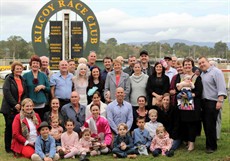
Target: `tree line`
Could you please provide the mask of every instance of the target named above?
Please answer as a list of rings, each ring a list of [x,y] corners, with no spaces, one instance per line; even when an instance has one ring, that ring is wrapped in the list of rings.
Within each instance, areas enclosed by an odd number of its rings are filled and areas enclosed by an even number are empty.
[[[167,43],[162,43],[154,41],[147,44],[133,45],[125,43],[119,44],[115,38],[110,38],[104,42],[100,41],[99,49],[97,53],[99,59],[102,59],[106,56],[111,56],[113,59],[120,55],[127,59],[131,55],[139,57],[139,52],[144,49],[148,51],[151,59],[162,57],[166,55],[175,55],[178,57],[191,57],[195,59],[201,55],[205,55],[209,57],[217,57],[226,59],[230,59],[230,52],[226,43],[221,41],[215,43],[214,47],[201,46],[195,45],[190,46],[180,42],[175,43],[171,46]],[[0,59],[7,58],[17,59],[19,58],[23,59],[27,59],[31,57],[31,55],[35,54],[32,46],[32,42],[25,41],[22,37],[13,35],[15,36],[11,36],[6,40],[0,41]],[[49,46],[48,42],[46,46]],[[49,39],[46,40],[49,42]]]

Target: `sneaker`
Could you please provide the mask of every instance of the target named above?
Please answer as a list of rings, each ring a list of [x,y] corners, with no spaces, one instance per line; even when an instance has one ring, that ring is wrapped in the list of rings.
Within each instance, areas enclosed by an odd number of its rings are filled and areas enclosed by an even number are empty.
[[[138,158],[137,157],[137,155],[135,154],[131,154],[127,155],[127,158],[132,159]]]
[[[112,155],[114,156],[112,157],[117,158],[117,155],[115,154]]]
[[[64,151],[61,149],[60,148],[58,152],[61,159],[64,159],[64,155],[65,155]]]

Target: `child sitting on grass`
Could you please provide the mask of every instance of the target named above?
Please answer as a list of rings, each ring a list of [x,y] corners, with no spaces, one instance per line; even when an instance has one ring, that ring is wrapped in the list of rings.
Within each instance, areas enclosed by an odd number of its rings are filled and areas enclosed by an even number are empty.
[[[128,133],[127,135],[128,130],[128,126],[124,123],[120,123],[118,126],[117,131],[118,129],[118,135],[115,136],[113,144],[113,148],[112,150],[114,158],[118,157],[121,158],[127,158],[125,157],[131,158],[135,158],[137,157],[132,138]]]
[[[148,151],[146,150],[150,147],[151,141],[151,137],[149,133],[145,128],[144,125],[145,127],[145,117],[141,116],[140,116],[136,118],[136,123],[138,127],[139,128],[134,129],[133,134],[133,136],[134,146],[137,147],[139,154],[148,155]]]
[[[156,134],[156,130],[158,126],[163,125],[159,122],[157,122],[158,113],[157,110],[153,109],[151,109],[148,114],[150,121],[145,124],[145,128],[148,132],[149,130],[149,133],[152,139],[154,138]]]
[[[73,131],[74,127],[74,121],[70,119],[68,119],[65,124],[65,127],[67,131],[65,132],[61,135],[61,142],[62,148],[58,150],[61,158],[75,158],[75,155],[79,155],[80,154],[80,150],[79,137],[77,132]]]
[[[88,152],[92,156],[100,155],[100,149],[99,151],[100,145],[100,143],[93,138],[91,136],[91,132],[89,128],[84,128],[82,132],[82,137],[79,142],[81,146],[81,154],[80,158],[83,158]]]
[[[163,125],[159,126],[158,126],[156,130],[156,135],[153,139],[151,143],[150,150],[152,153],[154,157],[156,157],[160,154],[165,155],[169,157],[172,157],[174,154],[174,152],[170,150],[172,146],[172,139],[169,138],[169,135],[165,129]]]
[[[35,153],[31,156],[31,160],[34,161],[57,161],[59,159],[59,155],[56,152],[55,142],[54,138],[50,135],[49,134],[51,127],[52,126],[49,126],[47,122],[45,122],[45,121],[41,123],[38,129],[40,136],[37,137],[35,144]]]

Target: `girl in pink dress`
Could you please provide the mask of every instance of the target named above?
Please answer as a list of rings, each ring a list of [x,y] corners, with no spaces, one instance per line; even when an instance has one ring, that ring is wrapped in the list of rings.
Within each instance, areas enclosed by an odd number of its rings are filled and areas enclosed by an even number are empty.
[[[79,137],[77,132],[73,131],[74,127],[74,123],[73,120],[69,119],[68,119],[65,124],[65,127],[67,131],[62,134],[61,137],[61,145],[62,145],[61,149],[58,150],[61,158],[75,158],[75,155],[79,155],[80,154],[80,150]]]

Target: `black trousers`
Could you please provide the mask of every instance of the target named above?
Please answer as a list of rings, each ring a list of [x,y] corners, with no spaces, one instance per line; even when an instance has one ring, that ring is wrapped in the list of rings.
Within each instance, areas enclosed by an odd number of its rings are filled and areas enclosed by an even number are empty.
[[[216,127],[217,115],[218,117],[219,110],[216,110],[216,103],[218,102],[214,101],[205,99],[203,101],[202,99],[203,115],[203,124],[206,137],[206,149],[210,149],[215,150],[217,149],[217,142]]]
[[[16,115],[17,114],[2,114],[4,115],[5,123],[5,128],[4,137],[5,147],[5,151],[7,152],[11,151],[11,147],[12,135],[12,125],[14,118]]]

